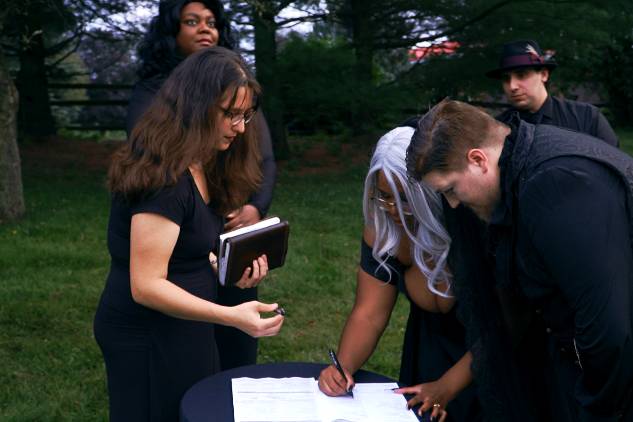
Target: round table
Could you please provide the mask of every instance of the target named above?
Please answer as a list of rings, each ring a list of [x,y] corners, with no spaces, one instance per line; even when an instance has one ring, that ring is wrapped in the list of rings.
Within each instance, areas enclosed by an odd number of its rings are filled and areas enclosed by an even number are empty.
[[[276,378],[289,377],[310,377],[317,378],[324,367],[328,366],[324,364],[294,362],[288,363],[279,363],[252,365],[240,367],[218,373],[202,380],[190,388],[184,395],[180,405],[180,422],[234,422],[232,398],[231,379],[242,377],[259,378],[272,377]],[[354,376],[355,382],[395,382],[392,378],[359,369]]]

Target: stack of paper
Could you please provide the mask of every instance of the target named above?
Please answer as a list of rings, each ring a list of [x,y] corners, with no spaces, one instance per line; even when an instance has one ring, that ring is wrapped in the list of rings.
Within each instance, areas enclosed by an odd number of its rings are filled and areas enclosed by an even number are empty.
[[[233,405],[235,422],[403,422],[417,422],[418,420],[413,412],[407,409],[405,397],[395,394],[390,390],[397,387],[397,383],[357,383],[354,388],[354,396],[329,397],[319,391],[317,381],[312,378],[237,378],[232,380]]]

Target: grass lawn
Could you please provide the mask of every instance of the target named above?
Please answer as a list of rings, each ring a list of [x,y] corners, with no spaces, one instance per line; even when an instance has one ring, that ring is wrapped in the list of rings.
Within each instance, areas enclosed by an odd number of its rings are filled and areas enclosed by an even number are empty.
[[[23,169],[27,214],[19,223],[0,225],[0,421],[89,421],[107,419],[107,399],[104,365],[92,334],[92,318],[107,272],[109,261],[105,239],[109,200],[104,185],[103,156],[67,146],[49,151],[28,147],[23,162]],[[369,151],[350,153],[355,147],[343,149],[337,144],[330,143],[309,158],[292,160],[281,167],[271,213],[288,219],[291,224],[290,246],[286,266],[274,271],[261,287],[261,300],[281,303],[287,311],[286,323],[279,337],[261,339],[259,362],[294,361],[327,362],[327,348],[336,347],[343,322],[353,303],[362,219],[360,199]],[[366,368],[397,378],[403,332],[408,306],[405,299],[401,297],[385,335]],[[622,147],[633,155],[633,129],[619,131]],[[297,152],[310,148],[304,144],[296,143]]]
[[[87,421],[107,419],[107,397],[104,365],[92,333],[93,314],[108,270],[109,256],[106,247],[106,229],[110,200],[104,186],[104,169],[91,154],[69,148],[55,149],[55,161],[49,152],[29,146],[22,162],[27,213],[19,223],[0,225],[0,388],[0,421]],[[281,168],[271,213],[288,219],[291,224],[290,246],[285,267],[274,271],[260,289],[261,300],[281,303],[287,311],[286,323],[279,337],[261,339],[259,362],[293,361],[328,362],[327,348],[336,348],[342,325],[353,303],[362,220],[360,199],[368,152],[361,156],[358,163],[347,166],[333,158],[340,148],[330,145],[323,149],[327,156],[314,155],[309,159],[291,161]],[[408,307],[406,299],[401,298],[379,350],[366,368],[397,378],[403,330]],[[323,173],[324,161],[332,171]]]

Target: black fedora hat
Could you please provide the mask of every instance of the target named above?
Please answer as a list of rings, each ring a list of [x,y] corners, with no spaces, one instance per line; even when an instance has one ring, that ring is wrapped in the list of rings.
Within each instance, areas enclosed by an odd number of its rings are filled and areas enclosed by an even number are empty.
[[[543,67],[547,68],[551,71],[557,66],[556,62],[549,56],[544,54],[537,43],[532,40],[520,40],[504,44],[503,46],[498,68],[487,72],[486,76],[492,78],[499,79],[503,72],[520,68],[533,67]]]

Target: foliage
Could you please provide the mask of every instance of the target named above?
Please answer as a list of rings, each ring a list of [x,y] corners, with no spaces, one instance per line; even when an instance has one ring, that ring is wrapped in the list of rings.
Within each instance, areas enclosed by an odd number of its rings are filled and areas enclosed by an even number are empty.
[[[304,39],[296,34],[292,34],[279,53],[279,72],[285,77],[281,78],[282,88],[282,96],[286,111],[285,118],[290,131],[304,133],[312,133],[320,131],[331,132],[340,132],[350,121],[349,109],[354,98],[353,83],[353,75],[350,71],[354,58],[350,47],[340,42],[323,40],[315,37]]]
[[[19,113],[19,127],[22,134],[30,137],[45,138],[57,132],[47,91],[50,80],[66,82],[78,74],[88,74],[76,60],[72,63],[77,51],[87,36],[95,36],[94,31],[90,34],[90,25],[98,24],[108,28],[108,33],[124,33],[127,37],[134,34],[133,26],[116,18],[124,15],[126,11],[146,2],[139,0],[136,4],[121,0],[26,0],[18,6],[14,6],[6,12],[6,24],[0,37],[0,41],[12,61],[18,89],[22,98]],[[77,112],[72,110],[63,110],[59,123],[64,123],[64,114],[76,117]]]
[[[284,145],[285,129],[345,133],[350,130],[365,132],[388,125],[446,96],[470,99],[501,99],[498,82],[485,77],[483,73],[496,65],[500,46],[507,41],[523,38],[536,39],[544,49],[553,50],[560,66],[552,75],[552,90],[573,97],[578,86],[599,95],[601,101],[610,103],[612,115],[622,123],[632,119],[633,89],[629,75],[633,70],[633,3],[629,0],[583,0],[576,2],[556,0],[448,0],[439,2],[427,0],[306,0],[298,1],[224,0],[244,54],[257,59],[258,77],[265,89],[264,105],[272,131],[281,151],[288,150]],[[38,24],[44,37],[46,75],[57,82],[66,81],[80,73],[94,83],[131,83],[135,80],[136,58],[133,49],[143,30],[144,21],[129,14],[140,6],[155,6],[155,1],[143,0],[26,0],[11,3],[11,8],[2,10],[10,23],[0,36],[16,72],[20,68],[21,52],[36,40]],[[428,57],[412,67],[407,52],[422,40],[436,45],[446,40],[459,42],[456,54]],[[80,121],[108,124],[122,121],[125,110],[121,107],[83,108]],[[90,90],[84,94],[95,100],[124,99],[128,93]],[[306,22],[315,23],[313,34],[287,35],[294,25]],[[283,8],[301,12],[295,16],[280,14]],[[76,53],[80,55],[86,66],[78,66]],[[74,110],[56,109],[70,115],[77,114]],[[78,98],[83,92],[75,92],[67,95]]]
[[[553,51],[559,66],[552,75],[551,84],[555,91],[570,94],[572,89],[588,83],[594,91],[605,94],[599,90],[612,82],[605,74],[606,67],[605,54],[614,44],[614,39],[630,33],[633,27],[632,4],[627,0],[617,0],[606,2],[591,0],[572,2],[544,0],[530,1],[519,0],[511,2],[483,19],[466,26],[450,36],[450,40],[460,42],[457,54],[431,58],[421,63],[411,73],[411,80],[422,86],[432,87],[433,97],[440,98],[447,95],[461,97],[478,97],[485,91],[500,96],[501,92],[498,82],[484,77],[485,72],[497,66],[502,44],[516,39],[535,39],[543,49]],[[468,11],[474,8],[482,8],[490,4],[491,0],[473,0],[446,17],[448,27],[459,28],[469,16]],[[621,65],[615,70],[623,76],[632,73],[631,64],[621,59]],[[618,55],[623,59],[626,55]]]
[[[605,48],[603,52],[604,62],[599,66],[594,67],[589,71],[599,80],[603,82],[609,95],[610,110],[613,112],[616,122],[626,125],[630,124],[633,120],[633,80],[631,77],[633,70],[633,23],[628,34],[624,33],[614,37],[613,42]]]
[[[371,129],[390,127],[418,109],[420,96],[411,96],[408,87],[393,80],[386,65],[382,67],[375,65],[371,83],[360,87],[352,68],[355,60],[352,46],[340,39],[330,39],[311,36],[304,38],[297,34],[291,34],[279,54],[279,71],[282,76],[282,100],[286,108],[285,119],[290,130],[297,133],[347,133],[352,125],[353,116],[351,112],[353,104],[360,105],[368,117],[367,127]]]
[[[138,65],[134,49],[137,43],[137,38],[128,37],[123,34],[114,33],[101,29],[94,29],[89,32],[90,36],[80,45],[79,53],[90,75],[90,81],[95,84],[118,85],[125,84],[131,86],[137,81],[136,73]],[[125,106],[98,106],[82,107],[80,115],[76,123],[86,126],[95,126],[95,122],[102,126],[120,126],[124,123],[127,109]],[[127,100],[131,92],[131,89],[91,89],[87,91],[88,99],[98,101],[107,100]]]

